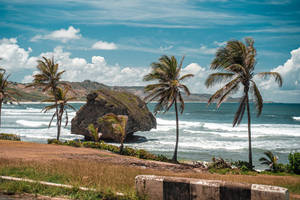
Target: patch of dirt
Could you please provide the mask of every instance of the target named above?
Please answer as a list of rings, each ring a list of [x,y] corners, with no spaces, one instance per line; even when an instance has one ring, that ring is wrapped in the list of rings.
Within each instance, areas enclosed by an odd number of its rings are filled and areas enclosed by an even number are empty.
[[[142,168],[147,168],[159,170],[169,170],[175,172],[199,172],[200,169],[188,164],[177,164],[155,161],[139,159],[134,157],[123,156],[106,151],[102,150],[87,148],[79,148],[67,146],[32,143],[28,142],[12,141],[0,140],[0,158],[21,159],[27,161],[36,161],[40,162],[52,160],[77,160],[102,162],[114,164],[119,165],[123,165]]]

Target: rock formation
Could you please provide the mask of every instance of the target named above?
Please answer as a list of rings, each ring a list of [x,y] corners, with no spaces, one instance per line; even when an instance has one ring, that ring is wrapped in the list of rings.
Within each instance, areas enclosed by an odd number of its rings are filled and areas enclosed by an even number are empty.
[[[84,135],[86,139],[91,139],[88,129],[88,125],[92,123],[96,128],[97,126],[102,134],[101,139],[112,140],[118,142],[118,137],[115,137],[113,132],[104,127],[99,127],[99,124],[97,123],[98,119],[104,115],[109,113],[113,113],[117,115],[128,115],[128,120],[126,128],[126,137],[133,135],[134,132],[141,131],[148,131],[152,128],[156,128],[156,119],[148,109],[146,104],[138,97],[133,94],[123,91],[117,91],[106,89],[102,89],[91,93],[87,95],[87,103],[80,108],[76,115],[72,120],[71,125],[71,134]]]

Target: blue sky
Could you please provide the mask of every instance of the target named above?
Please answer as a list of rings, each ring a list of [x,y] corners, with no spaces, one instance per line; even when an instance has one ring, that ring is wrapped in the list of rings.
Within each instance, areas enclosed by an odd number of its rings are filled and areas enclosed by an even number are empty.
[[[97,0],[72,0],[64,1],[60,0],[44,1],[0,0],[0,55],[3,59],[0,65],[7,68],[12,75],[11,81],[28,82],[35,70],[36,60],[43,56],[54,56],[64,70],[68,70],[63,79],[74,81],[81,81],[85,79],[95,80],[110,85],[144,85],[141,79],[144,74],[148,72],[150,63],[156,61],[162,54],[175,55],[178,59],[185,54],[185,72],[191,72],[196,74],[195,78],[187,83],[191,88],[192,92],[211,93],[217,88],[207,89],[202,84],[209,73],[209,65],[217,48],[223,45],[225,41],[235,39],[242,40],[246,37],[254,37],[258,55],[256,72],[274,70],[283,73],[285,83],[283,87],[279,89],[271,81],[260,82],[263,97],[267,100],[290,102],[300,102],[300,1],[294,0],[202,0],[187,1],[183,0],[153,0],[149,1],[127,0],[105,1]]]

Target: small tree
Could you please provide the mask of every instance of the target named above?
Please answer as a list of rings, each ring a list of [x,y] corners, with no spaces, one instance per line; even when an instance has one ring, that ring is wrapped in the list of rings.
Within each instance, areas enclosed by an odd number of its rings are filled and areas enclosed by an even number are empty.
[[[266,157],[262,157],[258,160],[262,163],[260,164],[266,165],[271,169],[269,170],[276,172],[278,169],[278,157],[275,155],[270,151],[268,151],[264,152],[264,153]]]
[[[57,140],[59,140],[60,134],[61,126],[63,115],[65,112],[66,119],[65,128],[68,124],[68,115],[67,108],[69,108],[75,111],[77,110],[71,105],[67,102],[74,100],[76,98],[72,97],[67,97],[67,95],[69,91],[69,87],[63,88],[56,87],[56,92],[54,95],[52,92],[52,97],[47,99],[43,100],[43,102],[54,102],[54,104],[47,106],[44,107],[42,111],[46,112],[45,113],[53,109],[57,109],[56,110],[51,119],[48,127],[49,128],[55,116],[57,120],[58,133],[57,131]]]
[[[98,132],[98,128],[95,127],[94,124],[89,124],[88,129],[88,130],[90,134],[93,138],[95,142],[98,142],[100,139],[102,135],[102,134]]]
[[[123,144],[126,137],[126,127],[128,119],[128,116],[124,115],[116,115],[112,113],[111,113],[104,115],[105,116],[99,118],[98,123],[101,125],[107,124],[111,130],[113,134],[118,134],[120,142],[120,154],[124,153],[123,152]]]

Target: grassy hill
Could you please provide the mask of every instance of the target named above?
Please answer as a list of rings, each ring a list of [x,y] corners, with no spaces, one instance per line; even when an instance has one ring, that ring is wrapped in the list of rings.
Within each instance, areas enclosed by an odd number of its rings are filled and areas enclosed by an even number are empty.
[[[146,96],[144,92],[144,87],[140,86],[109,86],[93,81],[86,80],[82,82],[65,82],[71,85],[73,89],[70,93],[70,95],[76,97],[76,101],[86,101],[86,95],[92,91],[101,89],[105,88],[106,89],[110,89],[118,91],[127,91],[132,93],[142,98]],[[26,84],[14,82],[11,82],[9,87],[18,92],[22,96],[15,96],[19,101],[24,102],[26,101],[31,102],[37,102],[47,98],[49,96],[48,92],[43,92],[42,89],[43,88],[35,87],[26,88]],[[186,102],[207,102],[211,94],[198,94],[194,93],[189,96],[183,96]],[[238,102],[240,98],[228,98],[227,102]]]

